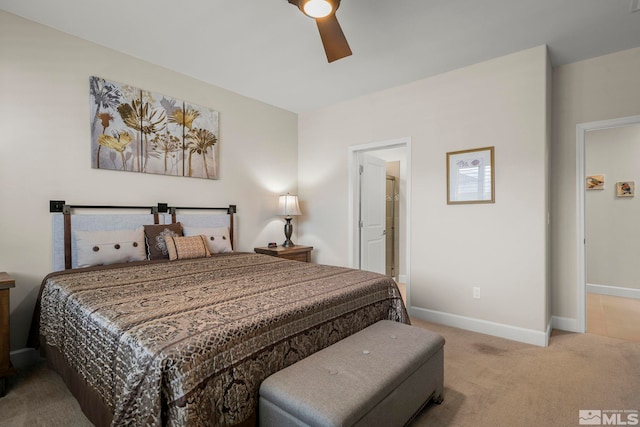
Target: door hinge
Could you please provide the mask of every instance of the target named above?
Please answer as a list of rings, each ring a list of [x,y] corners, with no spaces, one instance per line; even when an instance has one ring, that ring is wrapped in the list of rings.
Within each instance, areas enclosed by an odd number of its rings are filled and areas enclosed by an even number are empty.
[[[362,228],[363,228],[363,220],[360,220],[359,223],[359,227]]]
[[[364,167],[363,165],[359,165],[359,174],[362,175],[364,171]]]

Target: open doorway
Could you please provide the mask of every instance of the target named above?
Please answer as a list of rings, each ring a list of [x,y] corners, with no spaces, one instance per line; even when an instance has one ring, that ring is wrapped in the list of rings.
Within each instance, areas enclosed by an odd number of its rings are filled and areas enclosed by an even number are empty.
[[[398,282],[399,240],[400,186],[401,182],[400,177],[400,161],[392,161],[386,163],[385,213],[386,221],[385,227],[386,231],[385,275],[393,277]]]
[[[639,254],[640,229],[636,219],[640,212],[640,196],[628,193],[627,186],[634,187],[640,154],[640,116],[581,124],[577,126],[578,181],[578,259],[579,263],[578,286],[578,319],[581,323],[581,331],[630,340],[640,341],[640,277],[635,265]]]
[[[350,166],[349,199],[349,263],[350,267],[378,271],[393,277],[396,282],[404,285],[405,299],[409,307],[410,295],[410,220],[410,137],[396,140],[384,141],[349,147]],[[375,192],[363,191],[363,180],[361,172],[367,164],[375,166],[380,160],[384,166],[382,195],[373,196],[374,204],[370,200]],[[382,236],[384,236],[382,265],[373,269],[368,263],[377,262],[378,258],[367,251],[371,248],[379,250],[378,241],[366,244],[368,238],[363,238],[369,233],[367,225],[370,221],[372,226],[378,225],[376,221],[369,220],[371,216],[375,219],[379,211],[384,216]],[[374,215],[369,215],[370,210]]]

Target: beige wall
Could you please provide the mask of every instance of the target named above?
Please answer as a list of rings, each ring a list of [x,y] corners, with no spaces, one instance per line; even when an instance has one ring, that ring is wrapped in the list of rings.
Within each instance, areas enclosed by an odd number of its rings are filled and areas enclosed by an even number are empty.
[[[553,72],[553,119],[551,167],[552,293],[552,314],[558,318],[567,319],[570,324],[577,321],[578,253],[577,240],[576,161],[576,124],[632,116],[640,114],[640,86],[637,79],[640,74],[640,48],[629,50],[555,68]]]
[[[39,283],[51,268],[51,216],[48,211],[48,200],[59,199],[74,204],[121,204],[150,205],[161,202],[185,206],[214,206],[238,204],[239,250],[250,251],[256,246],[283,239],[282,220],[276,217],[277,195],[287,191],[295,192],[297,182],[297,115],[247,98],[0,11],[0,201],[0,236],[0,270],[9,272],[16,279],[16,288],[11,291],[11,329],[13,350],[24,347]],[[91,74],[188,101],[217,110],[220,115],[220,135],[221,179],[216,181],[91,169],[89,122],[89,78]]]
[[[410,278],[412,314],[490,332],[505,335],[522,333],[539,339],[548,325],[547,307],[546,191],[548,127],[547,103],[549,68],[546,48],[542,46],[300,115],[299,124],[299,192],[307,203],[310,214],[302,229],[305,242],[318,248],[316,261],[333,264],[348,265],[348,146],[411,137],[411,171],[411,263]],[[496,179],[496,204],[446,205],[445,156],[446,152],[495,145]],[[481,287],[481,300],[472,299],[473,286]]]

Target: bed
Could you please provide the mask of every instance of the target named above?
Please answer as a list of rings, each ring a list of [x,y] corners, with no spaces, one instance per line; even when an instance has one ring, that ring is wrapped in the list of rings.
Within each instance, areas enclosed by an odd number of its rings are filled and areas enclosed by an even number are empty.
[[[43,280],[32,326],[30,341],[38,341],[50,364],[62,377],[89,419],[96,425],[203,426],[256,425],[259,385],[266,377],[382,319],[410,323],[395,281],[379,274],[339,267],[292,261],[260,254],[234,251],[198,258],[140,261],[79,268],[62,269],[49,275]],[[214,223],[216,227],[225,224],[234,235],[233,212],[230,208],[228,214],[184,215],[153,213],[142,218],[127,218],[119,214],[105,221],[63,212],[64,218],[54,218],[54,246],[62,233],[65,245],[73,246],[74,232],[60,231],[55,222],[98,230],[136,227],[150,220],[157,224],[188,224],[193,220],[198,227]],[[77,255],[80,247],[61,250],[68,255]],[[54,267],[60,263],[58,247],[54,251]]]

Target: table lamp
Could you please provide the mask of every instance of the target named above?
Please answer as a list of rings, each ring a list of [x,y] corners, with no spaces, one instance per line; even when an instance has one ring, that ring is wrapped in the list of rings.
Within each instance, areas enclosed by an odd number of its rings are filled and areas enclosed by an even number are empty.
[[[292,247],[296,245],[290,239],[292,234],[293,228],[292,223],[291,225],[292,216],[301,215],[301,213],[298,202],[298,197],[295,195],[290,195],[288,194],[279,196],[279,215],[285,216],[286,222],[284,226],[284,230],[286,239],[282,246],[285,247]]]

